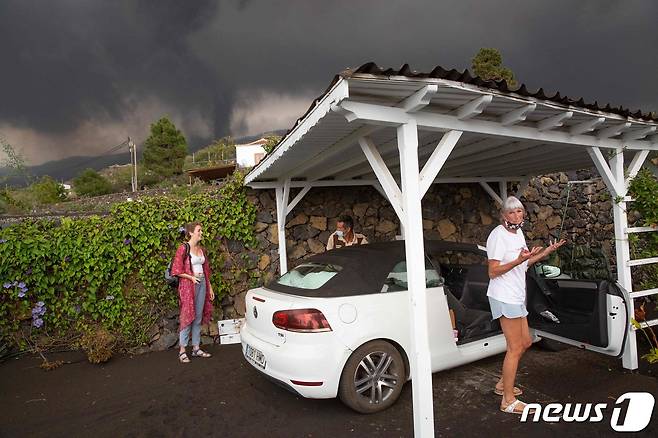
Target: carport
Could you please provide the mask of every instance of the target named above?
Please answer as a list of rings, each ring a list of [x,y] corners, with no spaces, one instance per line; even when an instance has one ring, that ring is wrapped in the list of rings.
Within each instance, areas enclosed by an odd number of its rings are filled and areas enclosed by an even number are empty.
[[[281,273],[287,271],[285,227],[286,217],[312,187],[371,185],[388,199],[398,216],[406,243],[413,351],[409,358],[412,378],[415,435],[426,437],[434,434],[431,376],[426,313],[421,200],[432,184],[479,183],[499,204],[513,182],[521,191],[532,176],[591,167],[594,163],[615,202],[613,206],[618,282],[633,298],[658,294],[658,289],[632,291],[631,267],[658,262],[658,257],[630,260],[628,233],[657,231],[648,227],[628,227],[626,205],[633,200],[627,196],[628,181],[636,175],[650,152],[658,150],[658,118],[651,114],[576,100],[557,94],[548,97],[542,89],[531,93],[523,84],[517,89],[508,88],[505,82],[484,81],[467,73],[437,67],[429,73],[417,73],[405,65],[399,70],[383,70],[370,62],[353,71],[348,70],[336,76],[324,94],[318,98],[270,154],[246,176],[245,184],[258,189],[275,189]],[[638,366],[637,348],[634,329],[630,323],[622,360],[625,368],[634,369]],[[630,299],[629,319],[635,314]]]

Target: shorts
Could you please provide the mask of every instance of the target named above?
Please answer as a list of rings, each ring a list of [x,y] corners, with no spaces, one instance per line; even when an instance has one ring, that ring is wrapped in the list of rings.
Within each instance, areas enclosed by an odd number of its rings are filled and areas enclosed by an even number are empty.
[[[509,319],[525,317],[529,314],[524,304],[516,304],[506,303],[495,299],[491,297],[488,297],[490,305],[492,315],[492,319],[497,319],[503,316]]]

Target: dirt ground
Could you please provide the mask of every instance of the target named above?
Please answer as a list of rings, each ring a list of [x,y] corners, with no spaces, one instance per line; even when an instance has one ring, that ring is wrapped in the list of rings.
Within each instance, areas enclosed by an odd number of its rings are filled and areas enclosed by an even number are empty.
[[[31,356],[10,360],[0,365],[0,437],[74,436],[113,437],[208,436],[231,437],[413,437],[411,383],[406,385],[399,401],[388,411],[367,416],[350,411],[337,400],[308,400],[299,398],[267,381],[243,359],[239,345],[216,346],[207,349],[215,355],[210,359],[194,359],[190,364],[182,365],[177,362],[177,354],[174,350],[131,357],[116,357],[104,365],[91,365],[78,353],[68,353],[52,358],[72,361],[54,371],[46,372],[39,369],[40,359]],[[433,380],[436,437],[522,436],[545,437],[614,436],[610,421],[612,406],[619,395],[631,391],[650,392],[658,399],[658,370],[655,366],[631,373],[622,369],[620,360],[576,349],[553,353],[533,347],[523,359],[518,382],[525,393],[521,398],[529,402],[587,402],[608,403],[604,421],[597,423],[520,423],[519,417],[497,411],[500,398],[491,393],[502,359],[501,355],[434,375]],[[658,408],[655,407],[648,427],[639,433],[626,436],[658,436]]]

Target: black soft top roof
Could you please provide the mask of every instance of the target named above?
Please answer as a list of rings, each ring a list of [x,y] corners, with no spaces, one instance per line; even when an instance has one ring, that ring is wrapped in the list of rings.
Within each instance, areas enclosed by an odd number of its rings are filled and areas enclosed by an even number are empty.
[[[303,262],[308,262],[338,265],[343,269],[318,289],[304,289],[282,285],[275,280],[267,285],[267,289],[290,294],[311,297],[336,297],[380,293],[386,278],[396,264],[405,259],[405,250],[404,241],[393,241],[391,242],[381,242],[364,245],[346,247],[325,252],[308,258]],[[450,250],[478,251],[478,246],[474,244],[443,241],[425,241],[425,252],[430,255]]]

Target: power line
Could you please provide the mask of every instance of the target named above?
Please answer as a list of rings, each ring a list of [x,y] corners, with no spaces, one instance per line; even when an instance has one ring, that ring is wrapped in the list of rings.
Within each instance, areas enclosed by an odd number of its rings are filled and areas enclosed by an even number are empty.
[[[71,169],[75,169],[80,167],[94,162],[106,157],[120,149],[126,146],[129,142],[128,138],[121,143],[108,149],[108,150],[102,153],[98,156],[93,157],[71,166]]]

